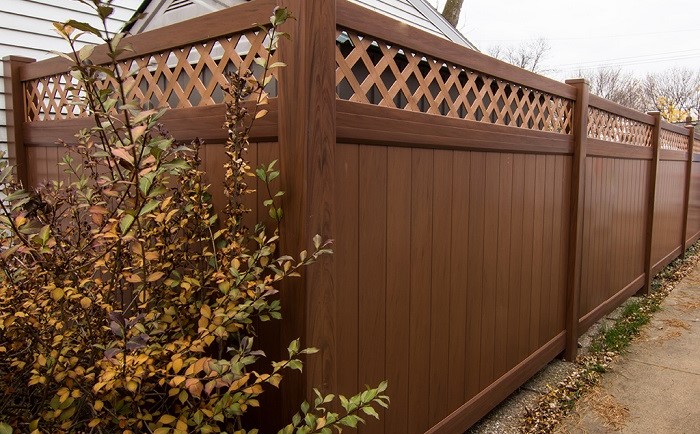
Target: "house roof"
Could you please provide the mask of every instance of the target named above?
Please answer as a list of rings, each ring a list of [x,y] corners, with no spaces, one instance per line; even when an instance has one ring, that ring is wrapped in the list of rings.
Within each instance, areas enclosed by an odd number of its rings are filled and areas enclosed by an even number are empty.
[[[437,11],[425,0],[349,0],[357,4],[449,40],[472,49],[478,49],[458,31]],[[144,0],[137,12],[146,14],[134,23],[130,29],[131,33],[139,33],[165,26],[246,2],[251,0]]]

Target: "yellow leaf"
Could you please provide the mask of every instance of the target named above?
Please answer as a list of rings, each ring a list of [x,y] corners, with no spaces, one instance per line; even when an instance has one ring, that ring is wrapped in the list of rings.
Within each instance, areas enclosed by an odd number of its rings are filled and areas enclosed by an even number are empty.
[[[27,220],[24,216],[20,215],[15,218],[15,224],[17,228],[18,228],[23,225],[27,222]]]
[[[65,294],[63,289],[61,288],[54,288],[51,293],[51,296],[54,301],[58,301],[62,299],[64,295]]]
[[[141,277],[137,274],[132,274],[128,276],[126,280],[131,283],[141,283],[142,281]]]
[[[37,357],[37,361],[40,366],[45,366],[47,361],[45,356],[41,354],[40,353]]]
[[[187,432],[188,428],[187,424],[186,422],[182,420],[178,420],[177,424],[176,425],[176,429]]]
[[[159,272],[155,272],[149,275],[147,279],[148,282],[153,282],[158,280],[162,278],[165,274],[163,272],[157,271]]]
[[[173,361],[172,370],[173,368],[174,373],[178,373],[182,368],[183,364],[183,360],[181,359],[175,359],[177,360]]]
[[[205,305],[202,306],[200,310],[201,315],[208,319],[211,318],[211,310],[209,306],[205,304]]]
[[[159,418],[159,423],[166,425],[172,424],[173,422],[177,420],[178,419],[174,416],[166,414],[166,415],[161,416],[160,420]]]
[[[103,401],[97,400],[96,400],[93,405],[93,406],[96,411],[101,411],[104,406],[104,405]]]
[[[267,114],[269,110],[263,109],[259,111],[258,111],[256,115],[255,114],[255,119],[257,119],[261,118]]]
[[[92,419],[88,425],[88,427],[93,428],[100,424],[101,423],[101,419],[97,418],[96,419]]]
[[[91,308],[90,307],[92,303],[91,299],[87,297],[83,297],[80,301],[81,306],[85,309]]]
[[[131,380],[127,382],[126,387],[127,390],[133,393],[137,391],[138,389],[138,384],[136,381],[132,380]]]

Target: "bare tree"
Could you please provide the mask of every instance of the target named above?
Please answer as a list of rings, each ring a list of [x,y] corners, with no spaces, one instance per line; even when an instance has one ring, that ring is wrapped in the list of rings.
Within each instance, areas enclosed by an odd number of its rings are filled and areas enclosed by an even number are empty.
[[[693,70],[689,68],[672,68],[662,72],[647,75],[642,84],[646,110],[659,110],[668,121],[682,121],[687,115],[697,119],[700,114],[700,70]]]
[[[460,15],[464,0],[447,0],[443,8],[442,15],[452,26],[456,28],[459,21]]]
[[[517,46],[508,46],[506,47],[498,45],[491,47],[488,51],[489,55],[503,61],[507,62],[524,69],[539,73],[543,73],[547,72],[543,67],[543,62],[551,48],[547,40],[543,38],[539,38],[522,44]]]
[[[617,103],[643,112],[646,108],[645,98],[642,91],[642,83],[630,71],[624,71],[620,68],[604,68],[589,72],[579,71],[579,76],[587,79],[590,85],[590,89],[591,93]]]

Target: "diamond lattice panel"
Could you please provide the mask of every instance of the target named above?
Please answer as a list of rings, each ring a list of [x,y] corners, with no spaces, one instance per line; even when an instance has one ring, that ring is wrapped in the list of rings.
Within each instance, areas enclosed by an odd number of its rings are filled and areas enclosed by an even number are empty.
[[[661,149],[675,150],[684,151],[688,151],[688,137],[678,133],[662,129],[660,134],[661,144],[660,142]]]
[[[651,146],[652,142],[652,126],[647,124],[618,115],[593,107],[589,107],[588,114],[588,124],[587,137],[607,141],[639,146]]]
[[[145,54],[118,62],[120,74],[127,77],[125,85],[129,91],[128,98],[136,98],[149,107],[189,108],[223,103],[224,95],[221,86],[225,84],[225,72],[243,70],[250,70],[259,79],[263,69],[253,61],[257,58],[265,58],[268,54],[265,48],[267,42],[266,33],[257,31],[243,33],[152,54]],[[82,104],[86,92],[68,72],[24,82],[27,121],[54,120],[88,116]],[[270,73],[273,78],[266,90],[273,96],[276,92],[277,70],[273,69]],[[114,87],[114,82],[110,77],[97,85],[101,87]],[[276,62],[273,53],[270,63]]]
[[[344,29],[339,29],[336,47],[336,85],[338,98],[351,101],[451,117],[536,130],[569,134],[571,130],[573,104],[570,100],[476,72],[462,66],[448,63],[434,57]]]

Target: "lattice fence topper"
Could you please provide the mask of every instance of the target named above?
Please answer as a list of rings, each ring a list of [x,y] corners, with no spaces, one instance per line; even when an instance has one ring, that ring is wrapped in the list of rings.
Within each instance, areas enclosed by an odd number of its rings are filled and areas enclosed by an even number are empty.
[[[684,151],[688,151],[688,137],[678,133],[662,129],[660,136],[660,145],[661,149],[675,150]]]
[[[338,29],[336,49],[336,77],[337,97],[344,100],[490,123],[543,131],[548,131],[567,134],[571,133],[573,101],[473,71],[465,67],[446,62],[434,57],[344,29]]]
[[[639,146],[652,146],[652,126],[647,124],[618,115],[593,107],[589,107],[588,112],[588,124],[587,137],[607,141]]]
[[[151,54],[143,54],[119,62],[118,67],[122,74],[135,73],[126,80],[126,87],[131,89],[126,97],[139,99],[143,105],[154,108],[185,108],[211,105],[224,102],[224,93],[221,87],[225,82],[225,72],[249,69],[260,79],[262,68],[254,62],[254,58],[264,58],[268,55],[265,48],[269,42],[266,33],[256,29],[246,32]],[[85,91],[75,78],[67,72],[23,82],[24,88],[27,121],[57,120],[88,116],[80,102],[85,96]],[[276,93],[277,69],[269,73],[274,77],[266,89],[273,97]],[[101,85],[114,87],[114,79],[106,77]],[[274,52],[270,63],[275,61]]]

